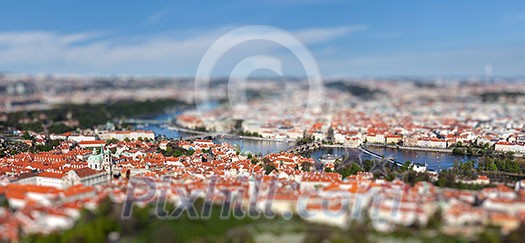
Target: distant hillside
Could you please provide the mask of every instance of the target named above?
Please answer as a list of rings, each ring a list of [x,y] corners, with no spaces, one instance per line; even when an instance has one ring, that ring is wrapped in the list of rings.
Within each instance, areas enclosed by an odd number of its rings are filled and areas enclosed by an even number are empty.
[[[350,83],[342,81],[334,81],[336,82],[325,83],[325,87],[336,90],[351,93],[352,95],[362,99],[367,99],[374,98],[378,95],[384,95],[385,93],[384,91],[377,89],[372,89],[368,87],[361,85],[353,83]]]

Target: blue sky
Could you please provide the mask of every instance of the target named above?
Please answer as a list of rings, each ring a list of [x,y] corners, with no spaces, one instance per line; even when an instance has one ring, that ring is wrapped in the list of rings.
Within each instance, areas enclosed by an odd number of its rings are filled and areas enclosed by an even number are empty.
[[[205,51],[217,38],[235,28],[250,25],[269,25],[289,31],[304,43],[313,54],[324,76],[391,75],[482,75],[485,66],[491,65],[494,75],[512,76],[525,74],[525,2],[514,0],[405,0],[351,0],[347,1],[295,0],[288,1],[264,0],[257,1],[144,1],[140,4],[129,1],[1,1],[0,6],[0,70],[28,73],[124,74],[193,76]],[[214,75],[227,75],[242,57],[261,54],[274,55],[283,60],[285,73],[289,75],[301,75],[303,71],[285,49],[267,43],[253,42],[239,47],[216,68]]]

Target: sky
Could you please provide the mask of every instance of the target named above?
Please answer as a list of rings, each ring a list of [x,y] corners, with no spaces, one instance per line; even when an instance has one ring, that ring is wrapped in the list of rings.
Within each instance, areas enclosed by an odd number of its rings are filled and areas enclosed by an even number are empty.
[[[516,0],[346,0],[302,0],[220,1],[142,1],[61,1],[0,1],[0,71],[37,74],[151,75],[194,76],[205,53],[216,40],[234,29],[254,25],[270,26],[285,31],[301,41],[314,58],[322,75],[326,77],[351,76],[386,76],[390,75],[425,76],[483,75],[486,69],[496,76],[512,76],[525,75],[525,2]],[[227,77],[244,58],[255,55],[272,56],[282,61],[283,74],[300,76],[306,73],[300,62],[285,46],[289,44],[258,40],[241,43],[225,53],[213,70],[213,75]]]

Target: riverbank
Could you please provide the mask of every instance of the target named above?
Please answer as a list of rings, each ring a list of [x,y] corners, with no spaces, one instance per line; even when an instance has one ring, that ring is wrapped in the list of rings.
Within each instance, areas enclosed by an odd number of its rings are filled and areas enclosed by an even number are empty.
[[[407,150],[418,151],[431,152],[448,153],[452,153],[452,149],[445,149],[431,148],[415,147],[397,146],[393,145],[375,144],[365,144],[362,146],[367,147],[367,146],[371,147],[388,148],[392,149]],[[360,147],[347,146],[345,145],[336,145],[324,144],[320,147],[325,148],[349,148],[356,149]]]
[[[229,134],[226,136],[231,136],[235,138],[245,139],[249,140],[262,141],[279,142],[283,142],[288,143],[295,142],[295,140],[291,139],[277,139],[265,138],[249,136],[242,136]]]
[[[454,161],[465,161],[476,160],[477,158],[449,153],[437,154],[432,152],[420,151],[414,151],[395,149],[384,147],[372,147],[368,146],[367,150],[385,158],[392,159],[399,162],[411,161],[415,163],[428,164],[428,169],[437,171],[443,169],[453,166]],[[210,133],[198,131],[198,133],[216,135],[216,137],[212,140],[216,143],[227,143],[240,146],[242,150],[255,154],[266,155],[272,153],[277,153],[288,150],[295,140],[272,139],[268,138],[229,136],[220,136],[220,133]],[[377,158],[354,147],[337,144],[323,144],[319,150],[309,152],[307,156],[317,161],[323,154],[334,154],[340,156],[345,156],[353,160],[373,160]],[[170,130],[167,128],[171,125],[153,125],[145,129],[156,130],[156,134],[162,134],[169,138],[179,139],[192,136],[191,134],[182,131]],[[193,130],[189,129],[185,129],[185,131],[196,132]],[[160,119],[165,120],[166,116]]]
[[[453,149],[445,149],[433,148],[413,147],[401,146],[393,145],[373,144],[366,144],[365,146],[394,149],[403,150],[420,151],[429,152],[448,153],[453,153]],[[514,154],[513,156],[516,158],[523,158],[525,154]],[[473,156],[482,156],[480,155],[470,155]]]
[[[357,149],[358,147],[349,146],[345,145],[339,145],[327,144],[323,144],[322,143],[321,148],[346,148]]]
[[[189,129],[181,126],[177,124],[173,124],[166,127],[170,130],[174,130],[182,132],[189,134],[198,135],[215,135],[220,137],[224,137],[237,139],[241,139],[259,141],[279,142],[290,143],[295,141],[296,140],[290,139],[280,139],[264,138],[252,136],[243,136],[234,134],[226,133],[223,134],[215,132],[207,132]]]
[[[367,147],[367,146],[371,147],[388,148],[392,149],[407,150],[418,151],[431,152],[448,153],[452,153],[452,149],[448,149],[428,148],[416,147],[396,146],[392,145],[376,144],[365,144],[362,146]],[[349,148],[356,149],[360,147],[347,146],[345,145],[336,145],[324,144],[320,147],[325,148]]]
[[[375,144],[365,144],[365,146],[375,147],[386,148],[403,150],[422,151],[429,152],[448,153],[452,153],[452,149],[445,149],[433,148],[415,147],[399,146],[395,145]]]

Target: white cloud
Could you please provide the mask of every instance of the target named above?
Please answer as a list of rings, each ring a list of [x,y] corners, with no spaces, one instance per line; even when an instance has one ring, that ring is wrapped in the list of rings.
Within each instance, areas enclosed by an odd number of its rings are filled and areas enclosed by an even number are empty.
[[[102,35],[102,32],[86,32],[64,35],[60,35],[53,32],[37,31],[27,31],[23,32],[0,32],[0,44],[7,46],[18,46],[22,45],[43,44],[50,44],[54,43],[59,44],[72,44],[78,42],[89,40]]]
[[[122,36],[118,37],[102,34],[98,32],[85,32],[68,34],[40,31],[16,32],[0,32],[0,70],[6,71],[51,73],[55,72],[70,73],[103,73],[107,74],[118,73],[141,74],[168,73],[192,76],[197,68],[200,58],[211,44],[220,36],[225,33],[224,27],[199,33],[194,33],[189,36],[180,37],[176,34],[162,34],[137,38],[133,36]],[[307,44],[325,42],[353,32],[365,30],[365,26],[350,26],[346,27],[304,29],[293,32],[297,37]]]
[[[357,32],[365,31],[369,28],[364,25],[355,25],[353,26],[343,26],[331,28],[319,28],[307,29],[299,31],[295,33],[296,37],[308,43],[323,42],[349,34]]]
[[[113,33],[101,32],[83,32],[64,34],[54,32],[40,31],[0,32],[0,71],[8,71],[36,73],[62,73],[135,74],[170,74],[188,76],[193,76],[204,53],[216,39],[235,27],[229,26],[210,30],[193,30],[147,36],[118,36]],[[481,74],[486,63],[491,63],[494,67],[494,74],[521,74],[525,64],[523,46],[511,46],[459,47],[455,49],[407,50],[400,52],[379,53],[373,50],[366,53],[357,54],[329,42],[359,31],[367,31],[367,26],[356,25],[338,27],[301,29],[291,33],[312,49],[323,74],[405,74],[409,75],[436,74]],[[239,60],[255,54],[272,54],[282,59],[285,63],[294,61],[294,57],[273,45],[265,45],[259,43],[241,46],[221,61],[223,65],[218,68],[218,72],[227,75]],[[303,71],[292,65],[286,65],[298,73],[286,73],[302,75]],[[236,41],[234,37],[228,41]]]
[[[161,9],[163,10],[159,10],[154,13],[144,22],[143,26],[148,26],[156,23],[166,16],[168,12],[166,9]]]

